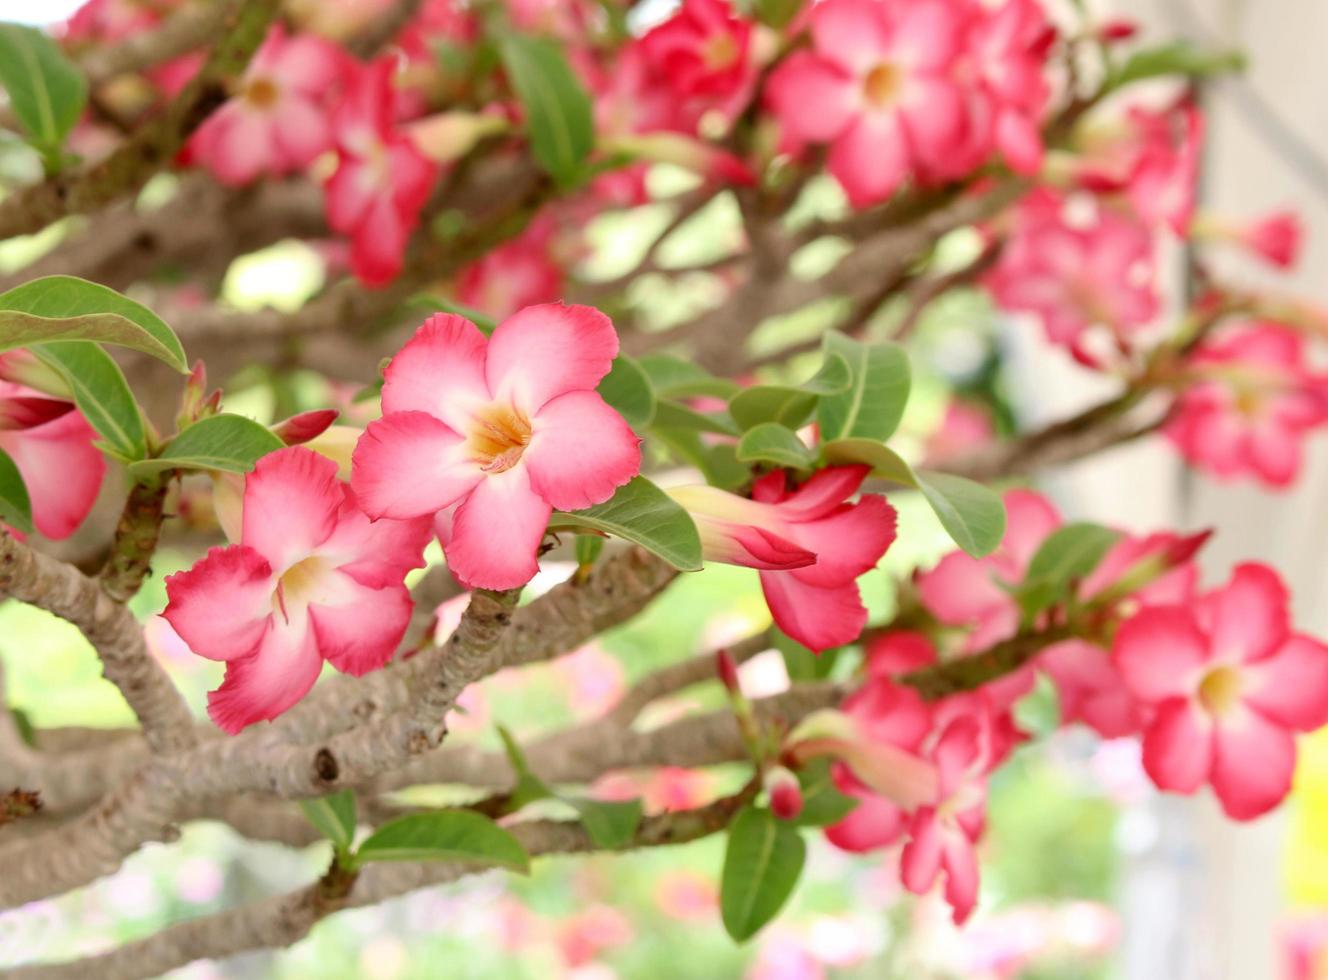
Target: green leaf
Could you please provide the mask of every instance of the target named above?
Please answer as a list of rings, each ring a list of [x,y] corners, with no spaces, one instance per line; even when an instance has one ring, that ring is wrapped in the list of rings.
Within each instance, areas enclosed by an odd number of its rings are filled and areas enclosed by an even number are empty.
[[[608,502],[575,512],[554,512],[549,526],[587,527],[637,543],[682,571],[695,571],[701,568],[701,544],[695,524],[685,510],[646,478],[638,476],[618,490]]]
[[[721,882],[721,915],[726,930],[736,942],[743,942],[752,937],[780,911],[796,885],[805,861],[805,844],[797,830],[785,822],[777,820],[768,810],[747,806],[730,825]]]
[[[838,354],[844,358],[850,370],[851,382],[847,389],[839,393],[821,396],[816,407],[821,439],[828,441],[845,438],[863,438],[885,441],[897,428],[909,396],[911,377],[908,357],[902,348],[893,344],[866,345],[832,332],[825,341],[827,355]]]
[[[765,422],[774,422],[795,430],[807,422],[816,409],[819,397],[846,392],[852,380],[847,359],[836,353],[828,353],[821,368],[815,376],[800,386],[758,385],[747,388],[734,395],[729,403],[729,413],[741,428],[748,429]]]
[[[533,155],[559,184],[574,184],[582,174],[584,162],[594,146],[593,114],[590,98],[571,68],[558,44],[548,39],[509,32],[499,43],[501,58],[509,80],[525,111],[527,132]]]
[[[412,814],[386,823],[362,843],[355,855],[357,862],[433,860],[440,861],[467,861],[500,866],[524,873],[529,870],[529,856],[516,838],[489,819],[473,811],[450,810],[431,813]]]
[[[695,364],[682,358],[665,354],[652,354],[639,359],[638,363],[648,377],[657,395],[664,397],[681,398],[704,396],[718,397],[726,400],[741,389],[735,382],[713,376]]]
[[[690,430],[736,437],[741,435],[741,430],[735,425],[727,412],[701,412],[669,399],[658,399],[655,414],[651,424],[654,429],[664,428]]]
[[[87,101],[87,84],[82,72],[66,58],[55,41],[39,30],[10,23],[0,23],[0,83],[5,89],[14,112],[32,142],[49,160],[56,159],[67,135],[79,118]]]
[[[509,761],[518,778],[508,802],[514,812],[529,803],[555,796],[553,790],[531,772],[518,743],[507,728],[501,724],[496,726]]]
[[[602,801],[579,797],[561,797],[564,801],[576,809],[589,836],[597,848],[616,849],[624,847],[633,841],[644,813],[641,800],[617,801]]]
[[[170,327],[148,308],[102,285],[74,277],[60,275],[31,280],[0,295],[0,350],[50,341],[91,341],[121,346],[154,356],[186,374],[189,366],[182,345]]]
[[[837,439],[822,445],[822,456],[831,464],[865,463],[872,466],[875,475],[919,490],[949,535],[964,551],[975,557],[982,557],[999,547],[1005,528],[1005,511],[999,496],[984,486],[961,477],[934,471],[914,471],[905,460],[884,444],[867,439]]]
[[[982,557],[994,551],[1000,544],[1005,531],[1006,516],[1003,504],[999,496],[989,489],[968,479],[933,471],[916,471],[917,485],[945,529],[960,548],[973,557]]]
[[[81,341],[58,341],[32,345],[28,349],[44,363],[59,373],[69,388],[76,405],[102,439],[102,450],[128,463],[141,459],[147,454],[146,435],[142,414],[121,370],[105,351],[93,343]]]
[[[261,457],[284,447],[281,439],[260,423],[239,415],[225,413],[205,418],[195,423],[171,440],[156,457],[134,463],[130,468],[131,475],[140,477],[175,469],[194,470],[220,470],[230,472],[248,472]]]
[[[442,312],[460,316],[474,323],[479,330],[486,335],[491,335],[498,325],[493,318],[475,309],[434,294],[418,294],[407,301],[407,306],[425,310],[429,312]]]
[[[593,534],[581,534],[576,537],[574,544],[576,561],[579,566],[586,567],[594,564],[603,550],[605,539],[601,536]]]
[[[825,757],[812,760],[797,773],[802,790],[803,808],[794,822],[801,827],[823,827],[840,821],[858,805],[859,800],[840,792],[835,785],[831,776],[831,761]]]
[[[1084,578],[1096,568],[1119,537],[1119,532],[1096,524],[1082,522],[1064,525],[1047,537],[1032,558],[1024,578],[1018,589],[1025,614],[1034,615],[1062,600],[1073,583]]]
[[[597,391],[608,404],[620,413],[632,428],[641,429],[649,425],[655,416],[656,406],[655,394],[649,378],[636,361],[627,355],[620,354],[614,361],[610,372],[599,383]]]
[[[319,798],[300,801],[300,806],[306,818],[316,829],[332,842],[338,853],[348,853],[353,841],[357,824],[357,812],[354,791],[347,789]]]
[[[696,431],[672,428],[656,428],[651,429],[653,437],[667,446],[674,455],[695,465],[701,472],[710,485],[729,490],[735,490],[750,481],[750,467],[737,461],[735,446],[729,443],[707,444]]]
[[[7,524],[26,534],[31,534],[33,530],[30,499],[24,482],[15,463],[9,455],[0,448],[0,522]]]
[[[1191,78],[1201,78],[1242,71],[1247,63],[1244,54],[1238,51],[1209,51],[1189,41],[1179,40],[1162,46],[1140,50],[1131,55],[1110,80],[1109,89],[1117,88],[1146,79],[1172,75],[1181,75]]]
[[[778,467],[797,469],[809,469],[815,464],[816,454],[806,446],[793,430],[773,422],[756,425],[744,434],[737,447],[736,458],[744,463],[768,463]]]
[[[772,645],[781,653],[790,679],[796,681],[825,679],[830,673],[842,648],[834,648],[818,654],[792,638],[777,628],[772,628],[771,633]]]

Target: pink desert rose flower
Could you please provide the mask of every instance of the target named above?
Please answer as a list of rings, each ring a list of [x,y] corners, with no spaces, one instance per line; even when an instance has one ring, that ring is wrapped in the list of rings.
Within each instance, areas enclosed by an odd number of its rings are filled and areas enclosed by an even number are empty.
[[[907,177],[944,164],[946,155],[960,149],[965,135],[964,98],[950,71],[960,50],[962,19],[955,5],[939,0],[918,0],[912,3],[882,3],[871,0],[826,0],[810,9],[811,50],[796,50],[773,74],[766,89],[769,102],[790,140],[796,143],[829,143],[828,170],[840,182],[854,207],[866,206],[889,198]]]
[[[456,295],[459,302],[499,320],[504,319],[526,306],[556,301],[562,294],[565,270],[553,259],[554,229],[551,222],[537,220],[520,236],[499,246],[465,268],[458,277]]]
[[[355,72],[344,97],[332,115],[331,123],[339,164],[325,186],[328,224],[351,239],[350,268],[367,285],[386,285],[400,272],[406,246],[440,171],[394,123],[393,61],[385,58]]]
[[[749,53],[753,25],[737,16],[729,0],[685,0],[676,14],[644,35],[640,42],[646,58],[676,96],[685,100],[699,97],[712,100],[723,100],[740,91],[747,83],[751,74]]]
[[[987,282],[998,304],[1006,310],[1035,314],[1041,321],[1049,341],[1066,346],[1080,361],[1096,367],[1101,358],[1087,347],[1088,333],[1095,328],[1105,330],[1118,348],[1126,348],[1131,338],[1157,314],[1159,301],[1154,288],[1154,242],[1148,230],[1128,215],[1101,207],[1088,220],[1071,222],[1066,213],[1065,202],[1049,193],[1036,193],[1017,209],[1012,234]]]
[[[1189,360],[1191,374],[1198,380],[1181,394],[1163,431],[1189,462],[1222,479],[1250,475],[1273,487],[1287,487],[1300,471],[1305,435],[1328,422],[1328,377],[1311,370],[1304,336],[1294,329],[1270,322],[1240,324],[1202,342]]]
[[[537,552],[552,509],[575,510],[603,502],[640,471],[640,439],[594,390],[618,353],[618,338],[608,317],[587,306],[536,305],[505,319],[487,339],[472,322],[455,315],[433,315],[386,367],[382,398],[384,416],[368,426],[353,455],[352,486],[370,517],[404,519],[447,513],[444,549],[451,572],[470,588],[508,589],[523,585],[538,571]]]
[[[868,494],[855,503],[847,503],[865,478],[869,467],[852,466],[823,469],[800,487],[790,490],[783,470],[768,474],[756,482],[751,500],[708,486],[685,486],[667,492],[691,514],[700,531],[703,554],[708,560],[758,569],[764,595],[776,624],[792,638],[818,652],[853,641],[861,632],[867,617],[855,579],[876,566],[896,536],[896,513],[883,496]]]
[[[1286,589],[1273,569],[1256,563],[1236,567],[1229,583],[1189,605],[1146,608],[1122,625],[1116,636],[1112,656],[1130,691],[1155,712],[1143,736],[1143,761],[1146,772],[1161,789],[1189,794],[1209,783],[1228,816],[1238,820],[1254,819],[1276,806],[1290,790],[1295,763],[1295,733],[1312,731],[1328,722],[1328,646],[1291,630]]]
[[[980,724],[973,718],[961,717],[950,723],[941,734],[931,754],[937,773],[935,800],[914,812],[908,827],[909,840],[901,854],[901,877],[906,888],[916,894],[926,894],[943,871],[946,878],[944,894],[956,924],[962,924],[971,914],[976,905],[978,892],[978,868],[975,843],[984,826],[986,794]]]
[[[97,435],[71,401],[47,396],[22,385],[0,379],[0,449],[12,459],[29,493],[34,527],[49,539],[68,538],[83,522],[98,497],[106,470],[105,459],[94,445]],[[0,374],[24,374],[17,366],[24,354],[0,354]]]
[[[224,183],[235,185],[246,184],[262,174],[280,175],[301,170],[333,145],[328,110],[329,98],[335,94],[346,72],[345,56],[334,44],[311,34],[288,37],[279,26],[272,31],[242,77],[239,94],[204,122],[191,142],[191,154]]]
[[[390,659],[409,622],[413,602],[402,580],[408,570],[423,565],[422,553],[429,536],[428,520],[370,522],[358,506],[350,488],[336,479],[336,464],[304,447],[289,447],[263,457],[245,480],[240,543],[212,550],[190,569],[166,578],[169,602],[163,614],[196,655],[227,663],[224,682],[208,696],[209,715],[220,728],[233,734],[251,724],[279,716],[309,692],[326,661],[340,671],[357,676],[383,666]]]

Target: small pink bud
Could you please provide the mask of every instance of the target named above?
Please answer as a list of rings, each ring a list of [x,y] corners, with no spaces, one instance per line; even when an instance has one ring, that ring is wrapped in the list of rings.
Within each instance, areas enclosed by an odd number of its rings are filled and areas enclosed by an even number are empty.
[[[732,694],[741,694],[741,688],[736,663],[727,649],[720,649],[716,656],[718,676],[725,688]]]
[[[797,819],[803,808],[803,798],[801,788],[796,775],[785,767],[776,766],[769,769],[765,776],[764,785],[769,797],[771,811],[779,819],[787,821]]]
[[[306,443],[324,433],[338,417],[339,411],[331,409],[305,411],[272,425],[272,430],[287,446]]]
[[[1098,38],[1107,43],[1114,43],[1128,40],[1136,36],[1139,30],[1139,24],[1133,20],[1121,17],[1107,20],[1098,27],[1097,34]]]
[[[1299,216],[1292,212],[1286,211],[1271,214],[1246,226],[1239,235],[1240,242],[1248,249],[1279,268],[1289,269],[1298,262],[1303,236],[1303,227]]]

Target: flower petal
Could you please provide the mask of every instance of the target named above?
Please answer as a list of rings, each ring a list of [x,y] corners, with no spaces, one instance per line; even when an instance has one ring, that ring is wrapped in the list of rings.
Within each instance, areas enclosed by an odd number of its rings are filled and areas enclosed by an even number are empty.
[[[554,398],[543,406],[533,418],[531,439],[522,456],[533,488],[547,503],[560,510],[576,510],[603,502],[639,472],[641,461],[640,440],[621,416],[594,391],[574,391]]]
[[[997,585],[989,565],[962,552],[956,551],[948,554],[932,569],[916,575],[916,585],[922,604],[946,626],[971,625],[995,612],[1012,605],[1011,597]]]
[[[538,570],[537,554],[552,508],[533,490],[525,467],[519,465],[503,473],[486,476],[455,511],[451,539],[445,548],[448,566],[457,579],[470,588],[507,589],[519,587],[529,581]]]
[[[298,617],[288,623],[280,617],[271,617],[271,627],[264,635],[257,650],[248,656],[228,662],[223,684],[208,695],[208,714],[223,731],[233,734],[258,721],[271,720],[290,708],[310,690],[318,678],[323,662],[317,651],[314,631],[307,617]]]
[[[890,58],[890,38],[886,23],[884,5],[873,0],[827,0],[812,9],[811,32],[817,52],[837,64],[856,73],[867,71]]]
[[[350,487],[343,485],[345,500],[333,534],[320,550],[320,554],[331,561],[342,572],[368,588],[380,588],[401,583],[407,571],[424,566],[423,551],[433,536],[434,520],[430,514],[410,520],[381,519],[372,523],[359,507]]]
[[[800,582],[790,572],[778,571],[760,572],[762,590],[774,621],[785,633],[816,653],[851,642],[859,636],[866,623],[867,614],[855,581],[835,588],[820,588]]]
[[[844,508],[834,515],[815,521],[790,525],[793,540],[817,555],[816,564],[796,569],[792,574],[802,583],[822,587],[835,587],[850,582],[876,566],[896,538],[896,513],[882,495],[865,495],[857,504]]]
[[[475,409],[492,401],[485,377],[485,363],[488,341],[472,322],[459,315],[431,315],[393,358],[385,370],[382,400],[384,414],[407,411],[426,412],[441,420],[458,433],[465,432]]]
[[[842,186],[851,204],[859,208],[880,202],[890,197],[907,176],[910,164],[908,141],[897,114],[893,112],[873,112],[860,115],[832,143],[827,160],[827,169]]]
[[[1204,667],[1210,656],[1207,639],[1200,631],[1189,611],[1179,607],[1156,607],[1141,611],[1121,626],[1116,635],[1112,653],[1113,660],[1126,685],[1135,696],[1145,701],[1159,701],[1174,697],[1187,697],[1197,689]]]
[[[864,789],[851,778],[846,781],[857,785],[839,785],[840,791],[858,800],[857,806],[838,822],[825,828],[825,837],[834,845],[845,851],[861,853],[892,845],[898,840],[904,829],[907,819],[904,811],[892,802]]]
[[[483,479],[483,472],[468,459],[462,437],[436,418],[422,411],[401,411],[391,413],[369,425],[357,444],[352,457],[352,486],[359,504],[369,517],[405,520],[435,513],[465,496]]]
[[[385,665],[390,661],[409,624],[413,607],[409,592],[401,583],[382,588],[369,588],[339,572],[334,574],[340,581],[329,601],[309,605],[309,616],[321,656],[343,673],[359,676]]]
[[[541,304],[520,310],[497,326],[489,341],[486,376],[490,390],[497,400],[507,400],[529,415],[534,415],[551,399],[572,391],[593,389],[608,372],[619,349],[618,337],[609,318],[593,307],[579,305]]]
[[[1214,734],[1214,757],[1212,771],[1213,788],[1227,815],[1236,820],[1249,820],[1262,815],[1278,805],[1290,791],[1295,767],[1295,743],[1293,734],[1255,711],[1237,710],[1222,717]]]
[[[902,851],[900,868],[902,882],[909,891],[921,895],[930,890],[941,868],[944,843],[939,819],[933,807],[923,807],[914,814],[909,827],[910,839]]]
[[[1228,584],[1208,594],[1201,602],[1200,615],[1208,627],[1212,646],[1217,659],[1227,662],[1251,661],[1270,655],[1278,649],[1287,637],[1290,629],[1287,591],[1277,573],[1267,566],[1255,563],[1245,563],[1236,567]]]
[[[809,51],[795,51],[773,73],[766,88],[767,99],[789,138],[797,141],[826,142],[840,135],[860,111],[861,103],[860,83],[855,77]]]
[[[1182,698],[1174,698],[1163,703],[1144,737],[1142,759],[1145,770],[1159,788],[1180,793],[1192,793],[1208,779],[1213,765],[1214,751],[1214,733],[1209,717],[1190,701]]]
[[[245,479],[241,543],[262,555],[279,575],[291,565],[311,555],[332,533],[344,498],[337,476],[337,466],[333,461],[306,448],[297,446],[279,450],[261,458]]]
[[[1282,725],[1302,731],[1312,731],[1328,723],[1328,647],[1311,637],[1298,634],[1292,636],[1271,656],[1243,665],[1240,669],[1242,701],[1266,717]]]
[[[169,603],[162,614],[195,654],[212,660],[227,661],[251,654],[263,636],[271,618],[275,579],[271,565],[263,556],[248,546],[233,546],[212,549],[190,569],[169,576],[164,580]]]
[[[80,413],[72,411],[36,427],[17,432],[0,432],[0,446],[11,456],[27,488],[36,529],[49,538],[58,540],[69,537],[81,525],[96,502],[106,471],[105,458],[94,445],[96,434]]]

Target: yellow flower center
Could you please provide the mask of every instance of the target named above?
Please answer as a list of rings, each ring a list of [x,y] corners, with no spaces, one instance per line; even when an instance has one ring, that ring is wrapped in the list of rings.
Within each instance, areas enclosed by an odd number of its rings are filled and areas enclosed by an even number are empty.
[[[1221,666],[1212,670],[1205,675],[1199,686],[1199,699],[1204,708],[1211,714],[1220,716],[1228,712],[1240,702],[1241,680],[1237,669],[1230,666]]]
[[[249,81],[245,87],[244,98],[252,107],[260,109],[268,109],[277,102],[280,93],[278,86],[270,79],[260,76]]]
[[[531,438],[532,430],[529,420],[514,407],[494,403],[487,406],[475,413],[469,436],[469,446],[474,460],[488,473],[501,473],[510,469],[518,463]]]
[[[716,71],[729,68],[736,62],[740,55],[739,45],[733,36],[729,34],[721,34],[711,37],[705,44],[703,50],[703,61],[708,69]]]
[[[302,607],[310,602],[316,593],[319,582],[330,566],[327,560],[318,556],[311,556],[300,561],[288,568],[279,579],[273,601],[274,611],[280,614],[289,621],[289,610],[291,606]]]
[[[865,77],[863,87],[866,100],[872,106],[880,108],[890,105],[897,99],[902,83],[902,75],[897,67],[889,63],[881,63],[874,67]]]

